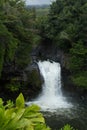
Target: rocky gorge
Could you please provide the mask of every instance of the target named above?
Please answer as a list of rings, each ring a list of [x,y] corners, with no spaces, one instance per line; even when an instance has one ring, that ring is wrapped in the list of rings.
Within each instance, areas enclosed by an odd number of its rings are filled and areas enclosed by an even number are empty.
[[[64,94],[73,95],[80,95],[78,96],[82,97],[86,95],[86,91],[82,89],[78,88],[78,86],[74,85],[72,81],[71,80],[71,75],[72,75],[69,69],[68,68],[69,55],[68,54],[64,52],[55,45],[55,47],[52,43],[49,47],[49,44],[39,44],[37,47],[33,48],[30,54],[31,60],[31,62],[25,67],[27,68],[21,69],[17,68],[17,66],[12,63],[8,65],[8,64],[4,66],[4,71],[2,73],[2,79],[0,81],[2,86],[4,86],[5,87],[1,87],[0,91],[2,98],[4,94],[5,95],[4,99],[6,100],[10,98],[15,99],[17,95],[21,92],[23,93],[26,98],[26,100],[33,98],[35,98],[40,92],[42,88],[43,87],[41,87],[44,81],[43,77],[42,76],[38,67],[37,62],[40,60],[49,60],[51,62],[56,61],[54,62],[59,62],[61,66],[62,84],[62,89]]]

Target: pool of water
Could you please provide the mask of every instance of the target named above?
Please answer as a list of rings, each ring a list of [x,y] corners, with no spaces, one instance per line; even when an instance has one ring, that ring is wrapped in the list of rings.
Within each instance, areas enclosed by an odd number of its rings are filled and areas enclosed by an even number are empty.
[[[77,100],[76,102],[76,99],[74,103],[71,103],[74,105],[70,108],[60,108],[53,111],[47,111],[43,112],[44,116],[46,120],[46,124],[52,128],[52,130],[61,130],[59,129],[65,125],[65,124],[69,124],[75,128],[75,129],[82,130],[87,130],[87,100],[84,100],[81,99]]]

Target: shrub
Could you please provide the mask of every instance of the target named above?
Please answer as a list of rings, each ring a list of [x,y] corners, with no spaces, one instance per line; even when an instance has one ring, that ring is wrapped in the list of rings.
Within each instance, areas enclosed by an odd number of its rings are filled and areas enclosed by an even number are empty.
[[[63,128],[59,129],[62,130],[76,130],[68,124],[66,124]]]
[[[0,101],[0,130],[50,130],[50,128],[46,126],[45,121],[41,113],[39,112],[40,108],[36,105],[34,105],[26,107],[25,106],[24,98],[22,94],[20,94],[16,100],[16,105],[15,105],[10,101],[8,101],[6,105],[3,105],[3,102],[1,98]]]

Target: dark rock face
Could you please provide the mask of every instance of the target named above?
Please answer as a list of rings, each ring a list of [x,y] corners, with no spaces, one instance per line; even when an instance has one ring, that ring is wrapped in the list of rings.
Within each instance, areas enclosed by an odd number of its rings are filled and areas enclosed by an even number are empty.
[[[42,44],[38,46],[39,47],[34,48],[31,54],[32,60],[34,61],[43,60],[47,60],[48,59],[56,62],[60,62],[61,66],[64,66],[65,62],[64,64],[65,61],[64,60],[65,56],[63,51],[61,50],[56,46],[55,47],[52,43],[51,45],[48,44],[44,45],[46,44]]]
[[[27,95],[25,96],[29,95],[27,98],[29,97],[29,99],[37,96],[41,90],[43,88],[41,87],[44,81],[44,80],[41,74],[40,75],[40,71],[38,67],[37,63],[34,62],[28,66],[25,70],[26,80],[25,79],[25,84],[26,88],[22,91]],[[27,92],[26,90],[27,87]]]
[[[27,99],[28,99],[29,96],[29,99],[38,95],[41,90],[42,87],[41,87],[44,81],[43,78],[40,73],[37,63],[34,62],[30,64],[29,65],[25,70],[13,69],[13,66],[9,65],[11,66],[6,65],[8,66],[5,66],[4,70],[2,74],[2,78],[0,80],[0,97],[1,97],[5,100],[10,100],[8,99],[14,100],[19,94],[20,93],[22,92],[26,100]]]
[[[29,67],[25,70],[27,70],[26,73],[27,77],[26,75],[27,79],[27,81],[33,86],[35,86],[39,88],[41,88],[41,86],[43,82],[44,81],[42,75],[41,77],[40,71],[37,64],[35,63],[31,64],[33,65],[29,65]],[[28,70],[28,68],[29,68],[29,69]]]
[[[82,92],[83,94],[83,90],[82,90],[76,86],[75,86],[71,80],[71,75],[72,75],[69,69],[68,68],[69,57],[67,53],[65,53],[55,45],[53,44],[49,44],[45,43],[47,44],[43,43],[45,44],[40,44],[38,47],[34,48],[31,54],[32,59],[32,63],[34,61],[43,60],[41,61],[49,59],[51,61],[59,62],[61,64],[61,68],[62,82],[62,88],[64,93],[70,93],[72,95],[76,93],[77,96],[77,93],[81,95]]]

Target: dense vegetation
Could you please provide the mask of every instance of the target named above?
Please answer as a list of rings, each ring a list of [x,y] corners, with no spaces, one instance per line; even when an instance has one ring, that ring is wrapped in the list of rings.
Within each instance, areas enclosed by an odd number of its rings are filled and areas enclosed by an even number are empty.
[[[34,10],[30,10],[26,9],[25,3],[21,0],[13,0],[15,1],[10,0],[6,1],[2,0],[0,2],[0,43],[1,41],[0,48],[0,67],[0,76],[5,64],[8,64],[13,61],[17,64],[19,68],[24,68],[29,61],[29,53],[33,44],[37,43],[38,39],[39,41],[39,36],[36,35],[35,31],[35,14]]]
[[[55,3],[54,1],[50,7],[48,18],[41,22],[44,24],[40,27],[41,31],[42,32],[40,32],[43,38],[43,41],[52,41],[49,43],[57,44],[57,46],[63,50],[67,56],[68,60],[66,63],[66,67],[71,73],[71,79],[75,85],[87,89],[87,35],[86,37],[87,31],[87,0],[56,0]]]
[[[20,80],[19,73],[27,67],[31,62],[31,54],[32,48],[34,48],[41,43],[45,44],[48,42],[50,48],[50,44],[55,44],[64,52],[68,59],[65,66],[67,70],[69,70],[71,74],[70,77],[75,85],[84,89],[87,89],[87,33],[87,0],[57,0],[49,6],[43,8],[39,7],[35,8],[26,7],[24,0],[0,0],[0,84],[3,81],[5,85],[1,84],[0,85],[0,92],[4,91],[10,92],[18,92],[23,86]],[[40,108],[38,106],[24,107],[24,99],[22,93],[16,100],[16,106],[10,101],[4,106],[1,98],[0,100],[0,129],[11,130],[38,130],[50,130],[50,128],[46,126],[44,119],[41,113],[39,113]],[[42,83],[38,81],[39,77],[36,71],[32,71],[30,78],[30,84],[36,77],[36,82],[33,82],[33,86],[37,85],[37,89],[39,89],[38,84]],[[67,125],[60,129],[63,130],[73,130],[72,126]]]
[[[3,88],[4,89],[7,91],[15,91],[17,92],[20,88],[21,84],[19,80],[23,80],[20,78],[19,78],[21,74],[21,70],[24,70],[28,65],[31,61],[30,52],[31,54],[32,47],[34,47],[39,43],[41,38],[40,37],[37,32],[38,32],[35,27],[36,25],[35,20],[36,22],[36,17],[35,10],[33,9],[28,9],[25,4],[24,0],[0,0],[0,80],[2,85],[0,89],[1,92]]]
[[[27,8],[31,9],[29,8],[33,9],[32,8],[34,9],[36,13],[36,17],[42,17],[43,15],[43,17],[47,15],[48,15],[50,6],[48,5],[28,5]]]

